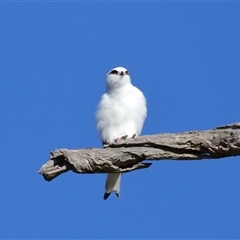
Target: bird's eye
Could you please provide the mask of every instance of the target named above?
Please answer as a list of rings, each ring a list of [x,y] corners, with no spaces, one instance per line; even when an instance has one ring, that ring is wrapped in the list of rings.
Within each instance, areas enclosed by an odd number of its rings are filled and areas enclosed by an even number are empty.
[[[108,74],[118,74],[118,71],[117,70],[113,70]]]
[[[125,74],[128,75],[129,75],[128,71],[126,71]]]

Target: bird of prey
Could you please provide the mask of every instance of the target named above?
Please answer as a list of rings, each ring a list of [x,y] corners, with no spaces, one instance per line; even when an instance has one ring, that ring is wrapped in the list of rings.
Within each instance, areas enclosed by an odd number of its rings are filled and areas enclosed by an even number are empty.
[[[106,92],[102,96],[99,103],[96,114],[97,128],[99,130],[102,144],[108,144],[113,142],[120,138],[124,139],[129,138],[133,138],[140,135],[146,115],[147,115],[146,100],[143,94],[139,89],[132,85],[128,70],[122,67],[116,67],[108,72],[106,78]],[[121,173],[108,173],[105,186],[105,193],[103,197],[106,200],[112,192],[115,192],[116,196],[120,198],[120,193]]]

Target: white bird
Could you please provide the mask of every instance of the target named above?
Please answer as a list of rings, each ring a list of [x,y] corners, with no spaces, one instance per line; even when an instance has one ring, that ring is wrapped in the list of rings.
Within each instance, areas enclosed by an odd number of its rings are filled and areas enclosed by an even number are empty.
[[[131,80],[129,75],[128,70],[122,67],[117,67],[108,72],[106,78],[106,92],[102,96],[97,109],[96,115],[97,125],[97,129],[99,130],[101,139],[103,144],[111,143],[120,138],[133,138],[140,135],[146,115],[147,115],[146,100],[142,92],[137,88],[131,84]],[[105,189],[104,199],[106,200],[113,191],[119,198],[121,178],[122,173],[109,173],[106,180]]]

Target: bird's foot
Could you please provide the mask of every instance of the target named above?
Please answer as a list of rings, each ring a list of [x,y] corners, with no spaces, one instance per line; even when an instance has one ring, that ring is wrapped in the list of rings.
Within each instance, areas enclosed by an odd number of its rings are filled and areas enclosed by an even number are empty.
[[[122,140],[127,140],[125,139],[129,136],[127,135],[123,136],[119,138],[117,138],[113,141],[116,143]]]
[[[120,139],[125,140],[127,139],[128,135],[125,135],[120,138]]]
[[[135,138],[136,136],[136,134],[134,134],[133,133],[132,138]]]
[[[119,199],[120,197],[120,193],[116,193],[116,195]]]

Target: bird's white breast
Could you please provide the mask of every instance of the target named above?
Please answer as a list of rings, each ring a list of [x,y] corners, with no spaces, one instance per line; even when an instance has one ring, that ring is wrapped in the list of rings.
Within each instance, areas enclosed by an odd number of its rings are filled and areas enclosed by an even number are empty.
[[[131,138],[133,134],[140,135],[144,121],[146,117],[147,110],[146,109],[146,101],[144,96],[141,91],[129,83],[122,87],[123,88],[114,89],[111,91],[107,91],[102,97],[98,106],[96,115],[97,121],[97,127],[100,132],[101,138],[103,143],[107,143],[112,142],[117,138],[127,135]]]

